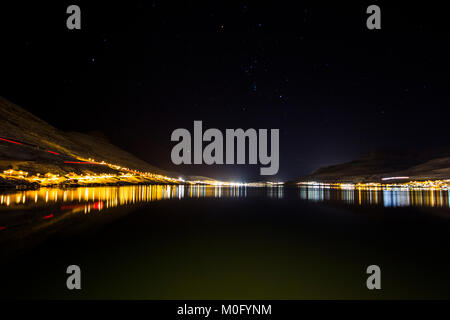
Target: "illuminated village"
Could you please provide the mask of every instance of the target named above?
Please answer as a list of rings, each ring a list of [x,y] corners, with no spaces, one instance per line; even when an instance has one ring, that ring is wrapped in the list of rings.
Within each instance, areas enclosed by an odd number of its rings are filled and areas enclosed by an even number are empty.
[[[193,185],[200,184],[216,186],[247,186],[260,187],[283,186],[284,182],[257,182],[253,183],[235,182],[226,182],[209,179],[201,180],[185,180],[182,178],[176,178],[148,172],[143,172],[103,162],[97,162],[93,159],[88,159],[89,163],[105,166],[120,172],[119,174],[106,173],[94,175],[94,174],[89,175],[77,174],[72,172],[65,175],[54,174],[50,173],[31,175],[27,172],[13,169],[5,170],[0,174],[0,178],[16,181],[18,185],[25,181],[32,184],[37,187],[62,186],[80,186],[134,184],[156,183],[163,184],[188,184]],[[442,190],[450,190],[450,179],[445,180],[435,180],[411,181],[400,183],[382,183],[378,182],[364,183],[330,183],[309,181],[305,182],[297,182],[298,186],[320,187],[342,189],[383,190],[388,190],[392,188],[397,188],[411,190],[419,189]]]
[[[402,183],[358,183],[354,184],[348,183],[327,183],[310,181],[308,182],[300,182],[296,184],[300,186],[319,187],[327,188],[346,189],[371,190],[375,191],[380,190],[388,190],[396,188],[400,189],[409,190],[416,190],[420,189],[433,190],[450,190],[450,180],[426,180],[424,181],[410,181]]]
[[[11,169],[5,170],[0,175],[1,178],[15,182],[18,189],[25,182],[37,188],[41,187],[62,186],[70,187],[85,186],[115,185],[134,184],[184,184],[195,185],[199,184],[203,185],[222,186],[267,186],[283,184],[280,182],[254,183],[232,182],[225,182],[206,178],[201,180],[185,180],[180,177],[176,178],[154,173],[135,170],[104,162],[97,162],[93,159],[81,159],[80,164],[93,164],[107,167],[120,173],[115,174],[113,173],[91,174],[77,174],[73,172],[63,175],[50,173],[30,175],[29,173],[22,170],[15,170]]]

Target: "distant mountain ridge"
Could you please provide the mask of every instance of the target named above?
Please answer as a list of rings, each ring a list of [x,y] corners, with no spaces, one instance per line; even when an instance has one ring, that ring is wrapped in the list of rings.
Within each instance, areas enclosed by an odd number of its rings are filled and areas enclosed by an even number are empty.
[[[372,153],[357,160],[341,164],[323,167],[309,174],[289,182],[294,183],[309,181],[354,183],[361,182],[381,182],[383,178],[394,177],[409,177],[409,180],[443,180],[450,179],[450,150],[429,150],[420,152],[416,151],[399,151],[385,150]]]

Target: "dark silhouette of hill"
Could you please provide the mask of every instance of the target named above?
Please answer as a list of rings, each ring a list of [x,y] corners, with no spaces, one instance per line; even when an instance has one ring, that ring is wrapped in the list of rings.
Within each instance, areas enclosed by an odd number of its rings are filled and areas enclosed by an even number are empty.
[[[450,179],[450,150],[444,149],[414,150],[392,150],[386,149],[373,152],[357,160],[346,163],[324,167],[318,169],[310,174],[289,182],[294,183],[304,181],[333,182],[355,183],[358,182],[381,182],[382,178],[391,177],[409,177],[410,180],[427,180]],[[390,181],[396,181],[395,179]]]
[[[62,175],[70,172],[79,173],[103,173],[114,170],[106,166],[83,165],[67,163],[79,159],[93,159],[97,161],[101,161],[144,172],[148,172],[175,177],[178,174],[165,171],[155,167],[110,143],[101,133],[88,134],[73,132],[64,132],[59,130],[20,107],[1,97],[0,99],[0,172],[8,169],[23,170],[32,174],[49,172]]]

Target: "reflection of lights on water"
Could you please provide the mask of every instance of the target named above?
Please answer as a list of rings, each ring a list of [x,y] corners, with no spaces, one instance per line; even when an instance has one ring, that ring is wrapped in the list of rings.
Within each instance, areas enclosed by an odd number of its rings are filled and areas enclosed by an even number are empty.
[[[378,187],[368,188],[337,188],[330,186],[323,186],[316,185],[312,186],[299,186],[299,195],[301,199],[305,200],[318,202],[327,201],[343,202],[348,204],[367,205],[379,205],[385,207],[398,207],[413,206],[436,207],[450,207],[450,194],[448,190],[438,190],[415,188],[417,189],[401,188],[382,188]]]
[[[50,215],[47,215],[41,218],[44,220],[53,218],[55,216],[52,214],[48,214]]]
[[[406,206],[410,205],[411,201],[409,192],[394,190],[384,190],[383,193],[383,203],[385,207],[393,207]]]
[[[269,198],[282,199],[284,196],[284,189],[283,185],[273,185],[267,188],[267,195]]]
[[[230,198],[247,197],[248,191],[265,193],[268,198],[279,199],[285,198],[286,188],[282,185],[275,185],[265,188],[254,188],[245,186],[201,185],[185,185],[143,185],[112,187],[81,187],[72,189],[44,188],[37,190],[23,191],[0,194],[0,207],[7,207],[14,209],[50,206],[61,204],[61,211],[69,210],[73,212],[96,212],[109,208],[168,199],[199,198]],[[419,206],[434,207],[450,207],[450,195],[448,190],[438,190],[418,188],[411,189],[402,187],[396,188],[384,188],[377,186],[366,188],[355,186],[351,188],[347,186],[337,188],[327,185],[311,185],[309,186],[299,186],[298,191],[294,191],[300,199],[311,201],[330,201],[341,202],[354,205],[376,205],[386,207]]]
[[[167,199],[199,198],[208,197],[213,197],[217,198],[226,197],[243,197],[247,195],[246,186],[233,186],[226,187],[219,185],[215,186],[203,185],[137,185],[135,186],[107,187],[81,187],[72,189],[42,188],[38,190],[28,191],[23,191],[1,195],[0,201],[3,206],[13,207],[30,206],[51,205],[59,203],[76,203],[83,204],[82,210],[87,213],[93,210],[99,211],[106,207],[108,208]],[[61,206],[62,209],[71,210],[76,208],[67,206]],[[11,204],[10,199],[11,197],[16,201]]]

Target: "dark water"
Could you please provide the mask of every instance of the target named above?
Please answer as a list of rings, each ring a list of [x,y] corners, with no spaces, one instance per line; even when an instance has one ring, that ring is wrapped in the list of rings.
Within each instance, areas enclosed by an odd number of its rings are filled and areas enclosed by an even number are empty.
[[[450,212],[448,191],[327,189],[321,188],[289,188],[133,186],[68,189],[48,189],[0,194],[0,269],[2,277],[0,294],[2,298],[159,299],[347,299],[367,299],[450,298],[450,282],[448,276],[450,268]],[[66,290],[66,267],[73,264],[80,265],[82,272],[82,291]],[[366,267],[373,264],[379,265],[382,273],[382,290],[370,291],[366,288]]]

